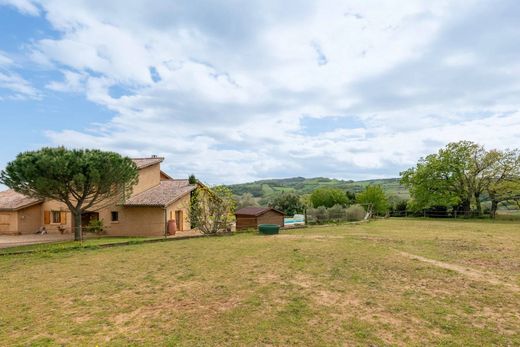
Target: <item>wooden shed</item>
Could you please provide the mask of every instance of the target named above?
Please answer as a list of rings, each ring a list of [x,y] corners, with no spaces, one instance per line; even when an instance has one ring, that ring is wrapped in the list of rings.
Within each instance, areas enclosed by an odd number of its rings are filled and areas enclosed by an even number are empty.
[[[284,227],[284,218],[285,214],[283,212],[267,207],[247,207],[238,210],[235,212],[236,220],[236,230],[250,229],[257,228],[259,224],[275,224]]]

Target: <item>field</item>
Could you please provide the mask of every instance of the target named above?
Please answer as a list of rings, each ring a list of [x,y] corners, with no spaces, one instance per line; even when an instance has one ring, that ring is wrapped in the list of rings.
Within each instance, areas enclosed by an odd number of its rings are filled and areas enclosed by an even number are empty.
[[[247,183],[231,185],[229,187],[235,195],[241,195],[244,193],[251,193],[254,197],[261,198],[265,198],[277,193],[284,192],[294,192],[300,195],[312,193],[316,189],[325,187],[338,189],[358,193],[366,188],[368,185],[375,184],[381,185],[386,194],[390,196],[397,196],[405,200],[409,198],[409,193],[407,189],[399,183],[399,178],[380,179],[361,181],[349,181],[337,179],[333,179],[321,177],[311,178],[296,177],[292,178],[264,180]]]
[[[113,346],[146,345],[186,346],[259,345],[277,346],[370,345],[440,345],[445,346],[520,345],[520,224],[508,222],[451,221],[388,219],[365,224],[319,227],[287,231],[275,237],[250,234],[135,245],[104,249],[79,250],[0,257],[0,339],[2,345],[32,345]]]

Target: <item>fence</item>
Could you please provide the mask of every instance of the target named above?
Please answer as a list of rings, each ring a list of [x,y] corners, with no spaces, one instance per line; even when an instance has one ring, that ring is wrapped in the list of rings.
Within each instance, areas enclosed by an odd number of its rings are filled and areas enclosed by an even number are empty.
[[[414,217],[437,218],[464,219],[475,218],[492,219],[492,216],[490,212],[486,211],[480,213],[474,210],[468,211],[439,211],[431,210],[411,211],[405,210],[407,211],[390,211],[388,214],[389,217]],[[520,211],[516,214],[508,213],[498,210],[495,219],[510,220],[520,220]]]

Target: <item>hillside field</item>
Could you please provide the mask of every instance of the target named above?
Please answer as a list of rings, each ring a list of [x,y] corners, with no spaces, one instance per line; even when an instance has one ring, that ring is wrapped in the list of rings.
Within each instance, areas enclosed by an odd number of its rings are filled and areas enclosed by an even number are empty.
[[[323,187],[335,188],[356,193],[360,192],[368,185],[373,184],[377,184],[381,185],[385,192],[389,195],[395,195],[405,199],[409,198],[409,191],[399,183],[399,178],[382,179],[359,181],[350,181],[320,177],[312,178],[294,177],[296,178],[279,179],[263,180],[247,183],[231,185],[229,187],[235,195],[240,195],[247,192],[258,198],[265,197],[277,192],[286,191],[290,191],[295,192],[301,195],[312,193],[315,189]]]
[[[410,345],[480,346],[485,345],[520,346],[520,241],[519,224],[508,222],[390,219],[357,225],[328,226],[286,231],[277,236],[264,236],[248,233],[231,236],[194,239],[102,249],[79,250],[23,255],[0,256],[0,341],[7,346],[158,346],[237,346]]]

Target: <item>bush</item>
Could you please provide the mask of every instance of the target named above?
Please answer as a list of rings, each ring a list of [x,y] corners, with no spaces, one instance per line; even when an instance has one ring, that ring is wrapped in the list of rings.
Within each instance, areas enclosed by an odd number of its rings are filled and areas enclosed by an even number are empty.
[[[87,224],[86,230],[87,232],[100,234],[103,233],[104,229],[104,225],[102,220],[92,219],[89,222],[88,226]]]
[[[335,221],[339,221],[344,220],[346,216],[346,212],[344,208],[341,205],[337,204],[332,207],[328,209],[328,216],[330,220]]]
[[[356,204],[357,205],[353,205],[346,209],[345,214],[346,212],[346,217],[348,221],[358,221],[363,220],[366,214],[366,212],[364,208],[360,205]]]
[[[308,217],[308,221],[312,223],[323,224],[327,222],[329,217],[328,218],[328,213],[327,209],[323,206],[322,206],[318,208],[312,208],[307,210]]]

